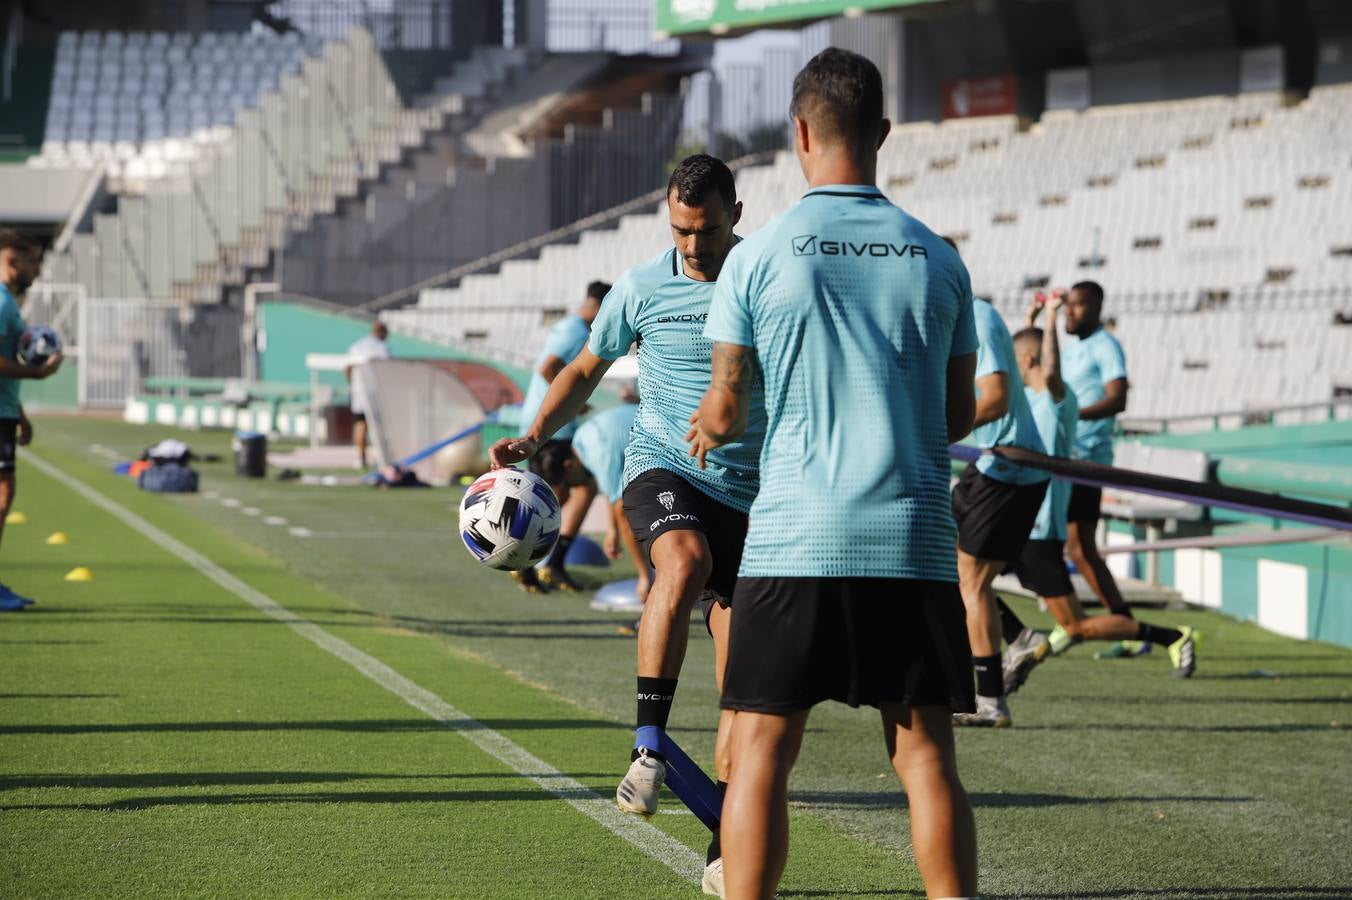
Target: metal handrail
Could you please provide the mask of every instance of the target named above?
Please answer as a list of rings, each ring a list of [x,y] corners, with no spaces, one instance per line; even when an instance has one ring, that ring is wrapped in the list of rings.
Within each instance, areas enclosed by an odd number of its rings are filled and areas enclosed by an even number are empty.
[[[644,194],[627,202],[510,246],[483,257],[449,269],[402,289],[385,294],[353,308],[363,312],[372,312],[388,308],[416,295],[425,289],[435,288],[497,266],[502,263],[597,227],[604,225],[659,203],[666,198],[666,188],[662,187]],[[734,172],[745,167],[772,163],[778,150],[745,155],[727,163]]]

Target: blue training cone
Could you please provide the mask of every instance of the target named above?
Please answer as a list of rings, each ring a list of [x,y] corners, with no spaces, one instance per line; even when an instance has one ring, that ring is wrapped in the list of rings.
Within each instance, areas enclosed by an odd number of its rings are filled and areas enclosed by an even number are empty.
[[[593,540],[583,535],[578,535],[570,546],[564,561],[565,565],[573,565],[603,567],[608,567],[610,562],[601,546]]]

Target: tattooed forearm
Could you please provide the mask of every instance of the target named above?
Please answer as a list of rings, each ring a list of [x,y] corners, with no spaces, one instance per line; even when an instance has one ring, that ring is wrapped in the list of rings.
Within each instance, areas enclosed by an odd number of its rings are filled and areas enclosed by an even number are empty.
[[[713,349],[711,383],[698,412],[699,429],[715,446],[737,439],[745,430],[756,366],[754,351],[750,348],[733,344],[715,343]]]
[[[754,351],[750,348],[733,344],[715,343],[713,348],[711,384],[715,387],[729,390],[739,396],[750,396],[755,370],[755,362]]]

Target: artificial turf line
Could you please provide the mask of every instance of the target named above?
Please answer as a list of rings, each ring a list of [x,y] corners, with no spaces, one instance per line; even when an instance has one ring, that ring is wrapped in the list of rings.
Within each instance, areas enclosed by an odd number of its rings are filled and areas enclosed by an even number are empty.
[[[204,556],[70,474],[27,450],[19,451],[25,462],[87,499],[259,611],[283,623],[319,647],[336,656],[419,711],[454,730],[477,748],[564,802],[692,883],[700,883],[704,866],[702,857],[694,850],[643,820],[620,812],[612,799],[602,796],[538,758],[508,738],[471,717],[372,656],[297,615]]]

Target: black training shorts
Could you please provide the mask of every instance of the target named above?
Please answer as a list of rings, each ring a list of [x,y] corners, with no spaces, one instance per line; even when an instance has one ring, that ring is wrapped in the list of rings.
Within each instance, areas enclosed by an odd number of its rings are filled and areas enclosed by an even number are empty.
[[[1023,587],[1043,598],[1073,596],[1074,590],[1063,556],[1064,541],[1059,540],[1028,540],[1019,555],[1005,570],[1016,575]]]
[[[805,710],[822,701],[834,700],[854,706],[892,703],[910,706],[945,706],[956,712],[974,711],[972,661],[963,603],[956,583],[882,578],[780,578],[744,577],[738,580],[732,614],[729,654],[721,705],[726,709],[781,714]]]
[[[959,530],[958,546],[963,552],[980,559],[1008,562],[1017,558],[1034,525],[1049,482],[1027,485],[1014,485],[996,480],[978,471],[974,463],[964,469],[952,494],[952,511]]]
[[[0,472],[13,472],[16,468],[17,438],[17,431],[20,419],[12,418],[0,418]]]
[[[1101,515],[1102,488],[1077,484],[1073,484],[1068,505],[1067,520],[1072,523],[1087,523],[1095,527]]]
[[[737,577],[747,532],[748,515],[719,502],[701,491],[680,475],[663,469],[652,469],[640,475],[628,484],[623,491],[623,507],[628,523],[650,564],[650,545],[656,537],[673,530],[695,530],[704,535],[711,551],[713,567],[706,588],[717,594],[721,605],[728,606]]]

